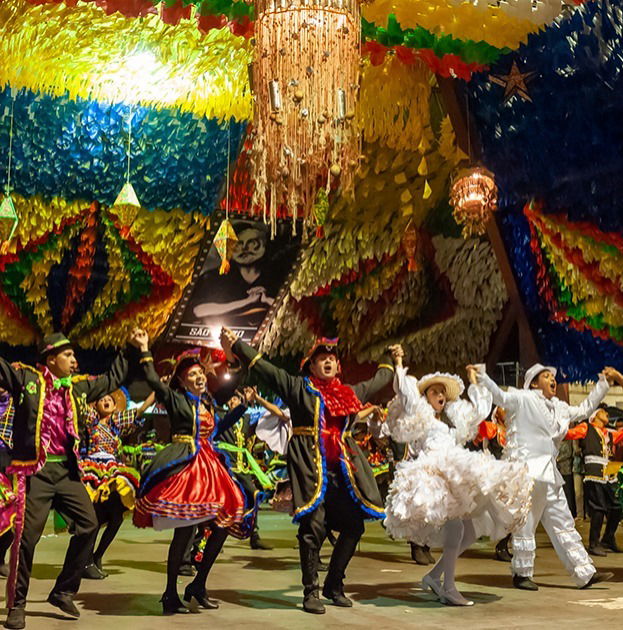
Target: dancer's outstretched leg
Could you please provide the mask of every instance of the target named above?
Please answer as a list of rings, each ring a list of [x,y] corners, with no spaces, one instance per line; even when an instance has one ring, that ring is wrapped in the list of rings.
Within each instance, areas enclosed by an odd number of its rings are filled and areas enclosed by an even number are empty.
[[[167,564],[167,583],[166,588],[161,600],[163,605],[163,614],[172,614],[187,613],[190,611],[182,604],[177,592],[177,581],[179,568],[183,560],[184,553],[187,545],[193,534],[193,526],[176,528],[169,548]]]
[[[216,526],[212,526],[197,573],[193,581],[189,583],[185,591],[184,598],[185,602],[190,602],[194,599],[199,606],[208,609],[215,609],[219,607],[218,601],[209,599],[206,592],[206,584],[207,578],[212,567],[221,550],[228,535],[227,530]]]
[[[428,574],[424,576],[422,583],[424,587],[431,590],[442,599],[444,592],[441,582],[441,577],[445,574],[449,567],[452,573],[454,570],[452,565],[456,563],[457,552],[463,537],[463,522],[458,519],[445,522],[442,528],[442,541],[443,547],[442,554],[435,565]]]
[[[443,582],[444,596],[443,603],[449,603],[453,605],[461,605],[466,606],[473,605],[472,601],[467,599],[457,590],[455,582],[455,574],[456,562],[462,553],[475,542],[476,538],[475,530],[471,520],[462,521],[462,536],[453,561],[451,561],[451,555],[448,556],[448,564],[444,574],[444,584]],[[447,551],[444,545],[444,554]]]

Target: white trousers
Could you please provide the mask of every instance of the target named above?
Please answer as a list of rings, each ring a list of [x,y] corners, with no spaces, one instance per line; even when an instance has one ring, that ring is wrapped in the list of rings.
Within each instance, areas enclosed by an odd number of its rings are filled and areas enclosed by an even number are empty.
[[[536,480],[533,488],[531,510],[524,526],[513,533],[513,557],[511,567],[513,574],[524,577],[533,577],[536,546],[535,531],[540,521],[552,543],[555,550],[567,570],[574,580],[577,586],[584,586],[595,572],[595,568],[582,542],[581,537],[575,528],[575,524],[562,487]]]

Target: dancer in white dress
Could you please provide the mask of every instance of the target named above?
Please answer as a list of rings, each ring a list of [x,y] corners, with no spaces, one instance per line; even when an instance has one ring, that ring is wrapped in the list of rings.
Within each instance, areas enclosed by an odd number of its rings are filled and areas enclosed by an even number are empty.
[[[491,397],[484,389],[475,386],[476,376],[474,369],[469,371],[471,385],[468,392],[471,402],[459,399],[465,387],[457,375],[438,373],[428,375],[419,380],[407,375],[406,368],[397,367],[394,384],[397,395],[389,405],[387,424],[393,438],[399,441],[410,443],[418,455],[416,459],[399,463],[387,498],[385,526],[392,537],[403,538],[421,544],[433,544],[441,539],[443,554],[435,566],[422,580],[423,588],[432,590],[444,604],[469,606],[474,603],[462,596],[455,585],[455,568],[457,559],[479,536],[487,535],[497,540],[522,525],[529,513],[532,484],[525,464],[497,460],[488,453],[467,451],[462,445],[475,436],[479,424],[491,410]]]

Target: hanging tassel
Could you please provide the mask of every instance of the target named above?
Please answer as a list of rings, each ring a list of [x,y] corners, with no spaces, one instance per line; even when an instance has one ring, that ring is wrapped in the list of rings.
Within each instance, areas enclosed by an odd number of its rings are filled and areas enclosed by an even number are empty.
[[[221,264],[219,270],[219,274],[222,275],[227,274],[230,270],[231,266],[229,262],[233,254],[234,247],[238,239],[231,223],[228,219],[224,219],[218,229],[214,239],[214,245],[221,259]]]

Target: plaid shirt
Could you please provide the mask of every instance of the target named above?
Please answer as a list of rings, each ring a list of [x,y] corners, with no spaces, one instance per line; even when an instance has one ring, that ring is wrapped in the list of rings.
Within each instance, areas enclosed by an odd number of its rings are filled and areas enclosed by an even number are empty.
[[[142,419],[137,416],[137,409],[127,409],[121,412],[115,412],[108,418],[106,422],[101,422],[99,416],[94,408],[91,408],[89,412],[88,432],[89,436],[89,444],[87,453],[87,457],[92,456],[98,453],[106,453],[116,458],[122,444],[121,437],[125,434],[130,433],[133,429],[142,425]]]
[[[3,445],[10,449],[12,448],[13,421],[15,413],[15,409],[12,397],[8,403],[9,404],[0,418],[0,447]]]

